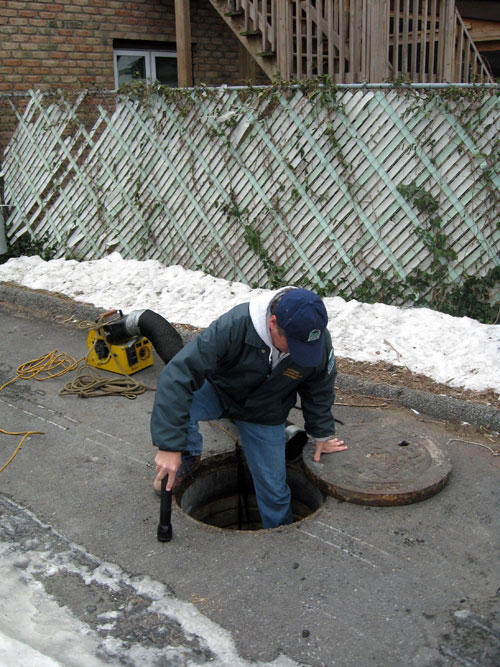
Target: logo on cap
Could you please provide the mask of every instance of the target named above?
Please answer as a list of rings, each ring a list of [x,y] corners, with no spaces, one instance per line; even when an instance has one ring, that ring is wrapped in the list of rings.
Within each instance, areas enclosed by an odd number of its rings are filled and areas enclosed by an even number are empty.
[[[311,342],[315,341],[319,339],[321,335],[321,331],[319,329],[315,329],[311,331],[310,332],[307,341],[307,342]]]

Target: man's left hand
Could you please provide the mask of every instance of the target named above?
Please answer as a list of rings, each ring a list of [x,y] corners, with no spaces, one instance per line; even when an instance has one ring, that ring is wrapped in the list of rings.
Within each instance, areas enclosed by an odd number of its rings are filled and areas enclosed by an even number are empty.
[[[313,459],[316,463],[320,461],[321,454],[325,453],[326,454],[338,452],[346,450],[347,448],[342,441],[337,438],[332,439],[323,441],[316,441],[314,454]]]

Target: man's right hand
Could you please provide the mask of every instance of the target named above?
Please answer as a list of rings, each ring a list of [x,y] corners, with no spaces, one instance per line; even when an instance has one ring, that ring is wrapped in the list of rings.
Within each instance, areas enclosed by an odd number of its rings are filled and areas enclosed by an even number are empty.
[[[155,458],[156,470],[157,476],[155,481],[161,481],[167,474],[168,476],[166,490],[169,491],[172,489],[174,483],[177,470],[181,463],[181,452],[174,452],[159,450]]]

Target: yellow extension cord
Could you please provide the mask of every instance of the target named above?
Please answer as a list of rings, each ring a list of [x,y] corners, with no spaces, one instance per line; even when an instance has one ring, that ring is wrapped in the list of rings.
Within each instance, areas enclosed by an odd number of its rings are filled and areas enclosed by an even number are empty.
[[[23,379],[27,380],[32,379],[39,381],[50,379],[62,375],[71,370],[75,370],[79,362],[73,358],[63,353],[59,353],[56,349],[45,355],[20,365],[17,369],[16,376],[0,387],[0,391],[10,384],[18,379]]]
[[[37,434],[44,434],[44,432],[38,431],[10,432],[0,428],[0,433],[7,435],[23,435],[14,452],[5,464],[0,468],[0,472],[3,472],[15,457],[19,451],[26,438],[30,435]]]
[[[76,368],[79,363],[75,359],[56,350],[54,350],[45,355],[20,365],[17,369],[16,376],[4,384],[0,388],[0,392],[8,385],[19,379],[34,379],[38,381],[42,381],[56,377]],[[6,435],[23,435],[14,452],[8,460],[0,469],[1,473],[10,464],[20,450],[24,442],[29,435],[38,434],[44,434],[44,432],[38,431],[31,431],[11,432],[0,428],[0,432]]]

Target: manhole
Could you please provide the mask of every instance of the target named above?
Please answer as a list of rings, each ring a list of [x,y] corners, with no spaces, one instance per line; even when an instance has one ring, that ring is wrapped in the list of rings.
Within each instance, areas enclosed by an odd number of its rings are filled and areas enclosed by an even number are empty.
[[[451,470],[451,465],[439,448],[429,440],[418,440],[403,436],[392,429],[377,429],[375,425],[369,436],[357,442],[347,442],[348,447],[346,451],[330,455],[323,455],[319,464],[313,461],[314,445],[309,443],[304,450],[304,463],[313,480],[326,492],[338,498],[355,503],[371,505],[403,505],[423,500],[433,495],[442,489],[448,480]]]
[[[257,505],[251,476],[245,464],[239,468],[235,452],[211,457],[203,460],[193,479],[187,479],[175,492],[175,499],[179,507],[187,514],[198,521],[217,528],[231,530],[249,530],[253,531],[263,529]],[[300,521],[309,516],[323,505],[324,496],[320,489],[307,477],[298,464],[287,465],[287,479],[292,495],[292,509],[295,521]]]

